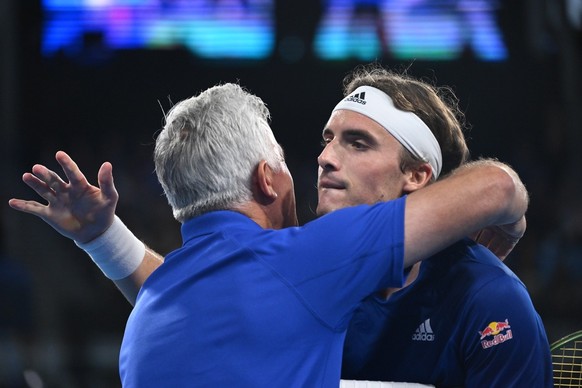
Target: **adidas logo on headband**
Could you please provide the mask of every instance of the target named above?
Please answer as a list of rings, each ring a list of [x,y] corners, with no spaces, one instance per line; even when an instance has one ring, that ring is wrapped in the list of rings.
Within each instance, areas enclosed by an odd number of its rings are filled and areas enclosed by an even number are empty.
[[[344,101],[349,101],[358,103],[364,105],[366,104],[365,96],[366,92],[359,92],[361,93],[356,93],[351,96],[347,97],[346,97]]]
[[[398,109],[394,105],[392,98],[379,89],[369,86],[359,86],[350,97],[346,97],[337,104],[334,110],[350,110],[363,115],[375,121],[380,125],[417,158],[430,164],[435,180],[439,176],[442,166],[442,156],[439,143],[430,129],[415,113]]]

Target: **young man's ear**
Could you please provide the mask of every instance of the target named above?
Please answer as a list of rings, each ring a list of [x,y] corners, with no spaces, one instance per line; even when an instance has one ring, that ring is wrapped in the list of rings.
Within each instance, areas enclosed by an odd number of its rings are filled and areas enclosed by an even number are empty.
[[[423,163],[415,168],[411,169],[406,172],[406,181],[402,191],[409,193],[413,192],[424,187],[431,182],[433,176],[432,167],[427,163]]]
[[[255,178],[257,182],[256,187],[261,198],[272,201],[276,199],[278,195],[277,194],[273,185],[273,171],[270,167],[265,160],[261,160],[256,170]]]

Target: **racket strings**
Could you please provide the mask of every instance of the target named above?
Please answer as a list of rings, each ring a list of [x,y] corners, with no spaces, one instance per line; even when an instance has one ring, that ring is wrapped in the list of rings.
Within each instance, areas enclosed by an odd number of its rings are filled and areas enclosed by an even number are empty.
[[[569,342],[558,348],[552,351],[552,360],[554,372],[554,387],[582,387],[582,339]]]

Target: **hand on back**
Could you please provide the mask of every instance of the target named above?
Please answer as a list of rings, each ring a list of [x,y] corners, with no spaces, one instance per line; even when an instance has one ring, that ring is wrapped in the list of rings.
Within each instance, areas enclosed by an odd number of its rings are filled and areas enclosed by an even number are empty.
[[[470,236],[473,240],[487,248],[503,261],[517,244],[526,231],[526,219],[524,215],[520,220],[514,223],[503,225],[492,226],[485,228],[478,232]]]

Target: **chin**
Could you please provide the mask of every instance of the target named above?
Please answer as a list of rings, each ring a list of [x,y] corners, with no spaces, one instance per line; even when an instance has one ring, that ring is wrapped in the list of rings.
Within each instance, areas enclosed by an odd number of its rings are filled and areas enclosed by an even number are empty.
[[[331,212],[341,207],[334,207],[327,205],[318,205],[316,212],[317,216],[322,216]]]
[[[345,204],[347,199],[345,191],[341,190],[324,190],[322,193],[321,190],[318,194],[318,205],[316,211],[316,215],[321,216],[350,205]]]

